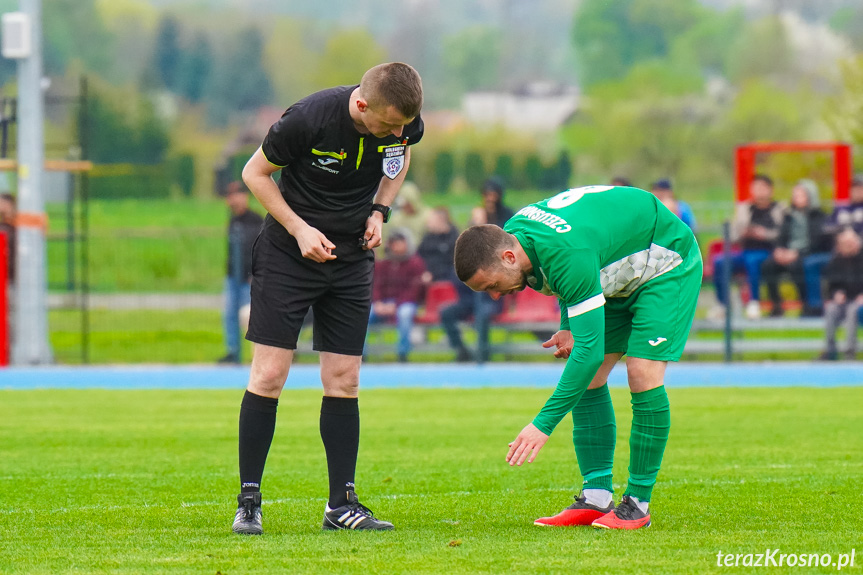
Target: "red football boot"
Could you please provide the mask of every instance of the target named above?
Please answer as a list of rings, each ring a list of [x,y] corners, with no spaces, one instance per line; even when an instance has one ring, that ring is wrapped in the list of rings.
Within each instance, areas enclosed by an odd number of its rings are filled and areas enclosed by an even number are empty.
[[[594,528],[617,529],[625,529],[632,530],[650,526],[651,522],[649,513],[645,513],[640,510],[634,500],[630,496],[625,495],[618,506],[602,517],[595,520],[592,524]]]
[[[613,502],[609,504],[607,508],[602,508],[586,503],[586,499],[583,494],[576,498],[575,502],[558,514],[552,517],[545,517],[535,520],[534,524],[541,526],[583,526],[590,525],[596,520],[602,517],[612,511],[614,507]]]

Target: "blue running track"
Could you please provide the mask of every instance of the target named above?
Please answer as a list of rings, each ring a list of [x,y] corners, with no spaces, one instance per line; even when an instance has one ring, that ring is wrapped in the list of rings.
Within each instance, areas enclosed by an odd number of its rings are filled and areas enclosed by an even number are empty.
[[[155,389],[244,389],[249,377],[249,366],[226,367],[206,365],[186,366],[134,366],[9,368],[0,370],[0,389],[17,390],[46,388]],[[802,362],[783,362],[779,363],[695,363],[669,364],[665,383],[670,387],[814,387],[863,386],[863,362],[818,363]],[[427,388],[554,387],[564,366],[562,362],[549,363],[496,363],[484,365],[420,364],[370,364],[362,367],[360,384],[363,389],[417,387]],[[318,365],[296,365],[291,368],[286,389],[320,389]],[[624,365],[618,365],[611,374],[609,384],[616,387],[626,386],[626,373]]]

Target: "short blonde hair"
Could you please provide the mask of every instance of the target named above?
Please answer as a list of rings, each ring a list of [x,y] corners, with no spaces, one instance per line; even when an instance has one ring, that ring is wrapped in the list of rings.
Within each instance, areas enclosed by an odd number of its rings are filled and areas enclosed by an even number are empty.
[[[370,69],[363,75],[360,85],[360,94],[372,108],[385,108],[391,105],[406,118],[414,118],[419,115],[423,102],[422,81],[417,71],[409,65],[401,62],[381,64]]]

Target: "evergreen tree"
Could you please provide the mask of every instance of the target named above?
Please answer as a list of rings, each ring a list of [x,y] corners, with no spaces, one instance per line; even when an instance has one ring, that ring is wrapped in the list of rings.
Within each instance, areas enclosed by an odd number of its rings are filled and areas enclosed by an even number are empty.
[[[211,121],[217,124],[224,124],[233,113],[240,112],[250,112],[272,101],[272,86],[262,63],[263,49],[263,40],[260,30],[253,26],[244,29],[236,35],[228,45],[226,57],[217,70],[217,74],[213,82],[213,88],[207,93],[208,110]]]
[[[474,189],[479,189],[483,182],[487,176],[483,159],[481,155],[477,152],[468,152],[465,158],[465,179],[468,185]]]
[[[181,94],[191,102],[196,103],[200,101],[204,95],[205,89],[209,82],[213,66],[212,57],[212,47],[206,34],[199,32],[195,36],[183,60],[179,89]]]
[[[436,182],[436,188],[439,193],[446,193],[450,187],[455,175],[455,162],[453,153],[446,151],[437,154],[434,161],[434,170]]]
[[[179,22],[173,17],[167,16],[160,20],[156,35],[153,58],[153,64],[155,68],[155,75],[161,86],[173,92],[177,92],[182,56],[180,41],[181,30]]]

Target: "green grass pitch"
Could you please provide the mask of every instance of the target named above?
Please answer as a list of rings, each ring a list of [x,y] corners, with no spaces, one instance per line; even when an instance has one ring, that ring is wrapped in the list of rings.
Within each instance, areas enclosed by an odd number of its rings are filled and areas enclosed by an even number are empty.
[[[320,391],[288,391],[282,397],[276,435],[264,479],[264,537],[238,537],[230,532],[236,496],[236,426],[242,381],[236,391],[125,391],[77,390],[0,391],[0,573],[222,573],[702,573],[730,571],[716,566],[718,553],[760,553],[777,547],[784,553],[848,554],[856,546],[856,566],[845,571],[860,572],[863,552],[860,488],[863,483],[863,388],[809,389],[671,389],[672,433],[652,505],[653,527],[635,532],[607,532],[584,528],[549,529],[532,526],[533,519],[568,506],[580,482],[570,439],[571,423],[562,423],[534,464],[512,469],[503,462],[507,444],[533,416],[549,393],[541,389],[430,390],[420,389],[374,390],[361,394],[362,436],[357,479],[360,498],[380,516],[394,522],[398,530],[388,533],[321,532],[326,486],[325,460],[318,430]],[[626,390],[613,389],[619,432],[615,476],[618,498],[626,475],[630,410]],[[770,568],[771,572],[835,572],[835,568]]]

